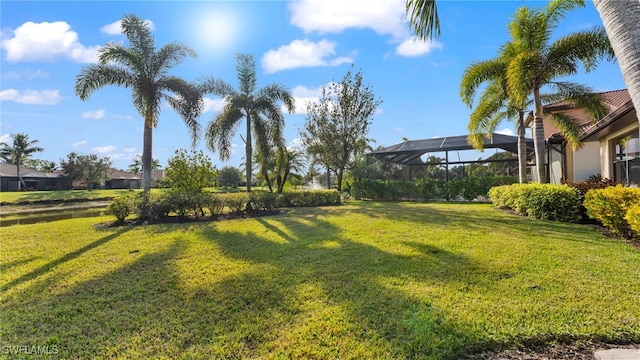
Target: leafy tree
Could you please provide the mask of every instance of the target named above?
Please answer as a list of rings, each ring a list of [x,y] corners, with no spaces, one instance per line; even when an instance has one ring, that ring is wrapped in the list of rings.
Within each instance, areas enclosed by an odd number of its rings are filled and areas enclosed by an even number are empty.
[[[211,163],[211,159],[201,151],[194,151],[188,152],[181,148],[173,157],[168,160],[168,164],[166,168],[165,181],[172,189],[186,192],[192,194],[202,192],[203,188],[213,186],[215,180],[217,175],[217,170]]]
[[[74,152],[67,155],[67,159],[61,159],[60,161],[61,167],[66,175],[71,187],[75,187],[80,183],[84,183],[88,190],[92,190],[95,184],[101,184],[107,177],[107,172],[111,167],[112,163],[108,157],[100,158],[95,154],[84,155],[80,155]]]
[[[129,166],[128,170],[133,173],[136,174],[140,173],[143,167],[143,163],[142,158],[140,155],[136,155],[133,159],[133,163],[129,165]],[[152,171],[160,169],[161,167],[159,160],[155,159],[152,160],[151,169]]]
[[[55,161],[51,161],[39,159],[26,159],[23,163],[25,167],[37,170],[43,172],[48,173],[53,172],[59,167]]]
[[[301,140],[308,154],[324,165],[327,169],[336,173],[338,190],[341,191],[344,172],[352,167],[358,154],[362,154],[368,146],[368,141],[366,137],[371,120],[378,106],[383,101],[376,99],[370,86],[363,84],[362,72],[358,71],[354,76],[350,70],[345,75],[340,83],[333,82],[328,85],[323,86],[320,98],[315,102],[310,103],[307,108],[307,116],[304,129],[301,133]]]
[[[566,81],[566,77],[577,73],[581,64],[587,73],[594,68],[600,60],[607,56],[613,58],[613,52],[605,31],[599,27],[570,34],[559,38],[551,43],[552,34],[566,12],[584,4],[584,0],[552,0],[543,10],[532,10],[526,7],[518,9],[510,26],[512,41],[502,50],[508,60],[506,75],[506,79],[509,98],[514,100],[516,104],[526,103],[528,97],[532,95],[534,102],[534,120],[532,128],[536,155],[537,177],[540,182],[546,182],[544,150],[543,105],[541,90],[546,87],[577,107],[584,109],[595,121],[606,115],[607,109],[603,104],[599,95],[593,93],[591,89],[582,85]],[[576,123],[566,116],[557,116],[554,122],[570,143],[577,147],[579,129]]]
[[[34,153],[43,151],[44,149],[34,145],[38,143],[38,140],[29,140],[29,135],[22,133],[15,134],[11,134],[10,136],[12,140],[10,145],[4,142],[0,143],[0,157],[7,163],[15,164],[18,178],[19,178],[19,184],[18,188],[20,189],[20,184],[26,189],[26,185],[20,173],[20,168],[25,160],[26,160]]]
[[[217,180],[220,186],[233,187],[237,187],[242,180],[242,174],[240,170],[234,167],[226,166],[220,169],[218,173]]]
[[[211,77],[203,80],[201,87],[202,93],[210,93],[223,97],[225,104],[223,110],[214,117],[208,124],[205,136],[207,147],[213,151],[218,150],[222,161],[229,159],[231,152],[231,140],[236,133],[241,120],[245,118],[246,126],[245,143],[246,147],[245,158],[246,166],[247,192],[251,192],[252,166],[252,133],[256,139],[256,144],[261,154],[268,154],[273,147],[284,146],[284,138],[282,133],[284,128],[284,117],[278,103],[282,102],[287,111],[291,113],[295,110],[294,99],[289,90],[279,84],[271,84],[257,90],[255,63],[253,56],[245,54],[238,54],[236,67],[239,85],[238,91],[222,80]]]
[[[157,126],[163,100],[181,116],[191,133],[193,145],[195,145],[199,137],[199,125],[197,120],[202,108],[202,99],[198,87],[178,77],[169,75],[168,71],[188,57],[197,57],[195,51],[181,44],[171,43],[163,46],[156,51],[154,40],[148,24],[142,19],[132,14],[123,17],[121,21],[122,31],[129,41],[128,47],[118,42],[109,42],[98,51],[99,63],[84,67],[76,78],[75,93],[83,100],[87,100],[94,91],[107,85],[123,86],[131,89],[134,106],[144,119],[143,150],[143,190],[146,195],[149,191],[151,186],[152,154],[152,130]]]

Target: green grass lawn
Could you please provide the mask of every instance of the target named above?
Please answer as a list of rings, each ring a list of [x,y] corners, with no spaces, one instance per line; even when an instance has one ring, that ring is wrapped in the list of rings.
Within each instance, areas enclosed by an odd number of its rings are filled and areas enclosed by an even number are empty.
[[[83,190],[51,191],[6,192],[0,192],[0,203],[4,205],[20,203],[32,203],[52,201],[86,201],[107,199],[108,200],[129,192],[127,189],[100,189],[91,191]]]
[[[352,203],[344,206],[293,209],[274,216],[205,223],[173,224],[112,228],[93,228],[97,224],[113,220],[108,217],[68,220],[41,224],[13,226],[1,229],[0,345],[50,346],[60,358],[304,358],[377,359],[419,358],[446,359],[486,350],[556,342],[597,340],[615,342],[640,341],[640,251],[619,240],[608,239],[586,226],[536,221],[499,212],[484,204]]]

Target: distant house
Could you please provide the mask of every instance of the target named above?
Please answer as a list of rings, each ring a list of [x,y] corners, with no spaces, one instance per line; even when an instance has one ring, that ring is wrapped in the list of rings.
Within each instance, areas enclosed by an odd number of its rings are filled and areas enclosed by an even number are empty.
[[[626,185],[637,186],[640,182],[640,126],[637,115],[627,90],[619,90],[600,93],[609,108],[609,113],[593,125],[584,111],[566,102],[559,102],[545,106],[545,110],[549,112],[561,112],[569,114],[578,120],[582,131],[579,137],[583,143],[582,147],[574,151],[551,121],[549,116],[545,116],[544,121],[545,137],[547,141],[547,153],[546,160],[548,180],[553,183],[560,183],[564,181],[582,181],[593,175],[599,174],[603,177],[616,180]]]
[[[107,172],[107,179],[105,182],[105,189],[136,189],[141,187],[141,178],[139,174],[134,174],[132,173],[114,169],[109,169]]]
[[[154,187],[159,187],[161,186],[160,182],[164,179],[165,175],[165,170],[161,169],[159,170],[152,170],[151,173],[151,186]]]
[[[67,181],[66,176],[60,173],[46,173],[27,168],[20,167],[20,174],[24,181],[28,189],[43,190],[62,190],[67,189]],[[0,163],[0,191],[15,191],[23,186],[19,186],[19,180],[16,167],[14,164],[4,163]]]

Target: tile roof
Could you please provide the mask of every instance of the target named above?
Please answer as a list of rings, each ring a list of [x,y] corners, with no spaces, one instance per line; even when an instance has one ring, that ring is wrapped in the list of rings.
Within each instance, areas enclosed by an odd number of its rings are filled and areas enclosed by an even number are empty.
[[[64,177],[64,175],[57,173],[46,173],[42,172],[32,169],[20,167],[20,175],[24,178],[53,178]],[[8,163],[0,163],[0,176],[5,177],[17,177],[16,165]]]

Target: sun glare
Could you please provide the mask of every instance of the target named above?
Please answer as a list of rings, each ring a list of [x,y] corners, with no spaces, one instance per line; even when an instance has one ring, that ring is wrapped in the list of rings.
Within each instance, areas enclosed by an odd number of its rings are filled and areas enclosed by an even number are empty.
[[[206,51],[213,51],[217,52],[230,50],[233,44],[238,40],[239,36],[240,26],[238,17],[234,13],[227,11],[217,11],[199,15],[197,24],[197,29],[200,46]]]

